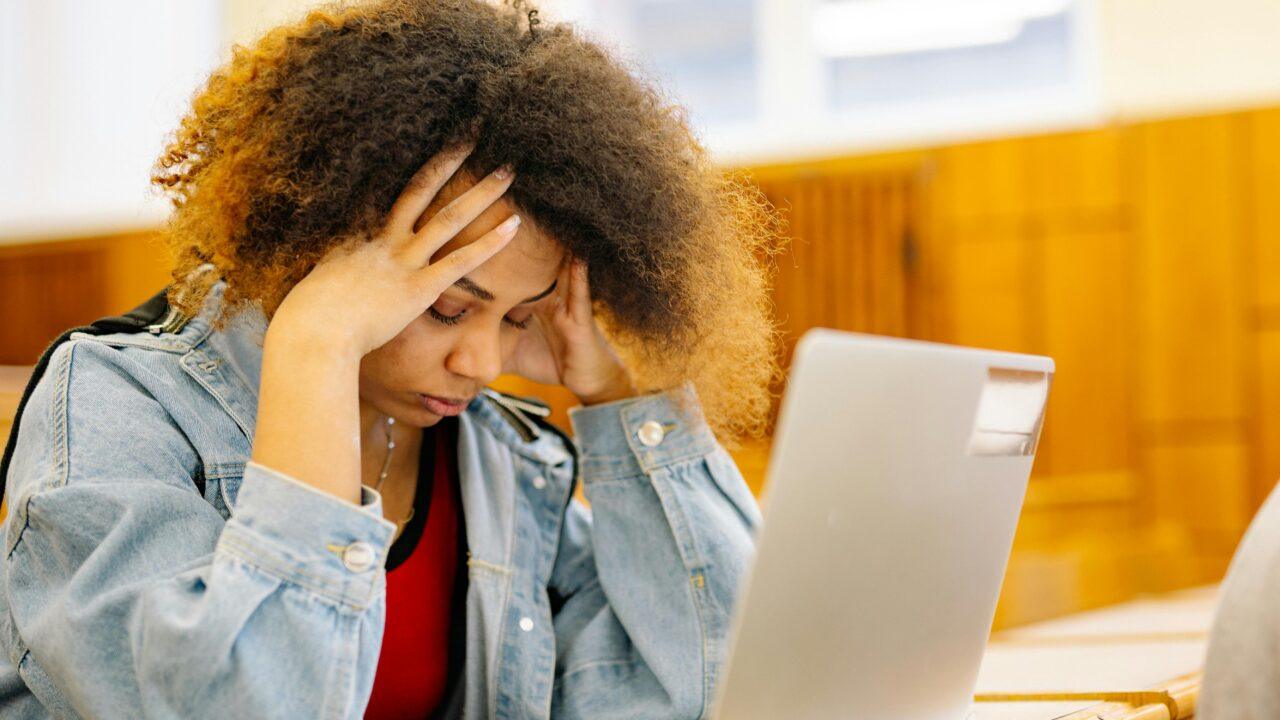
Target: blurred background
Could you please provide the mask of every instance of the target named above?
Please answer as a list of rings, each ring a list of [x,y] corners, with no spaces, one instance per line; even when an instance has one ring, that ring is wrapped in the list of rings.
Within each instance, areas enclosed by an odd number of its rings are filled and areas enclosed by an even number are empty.
[[[1043,439],[996,621],[1001,628],[1219,579],[1249,519],[1280,475],[1280,81],[1280,3],[1267,0],[544,0],[543,16],[569,20],[613,47],[687,106],[700,134],[726,170],[745,170],[787,218],[791,243],[779,262],[775,304],[790,346],[804,329],[821,326],[1052,355],[1059,365]],[[136,305],[168,282],[167,261],[153,241],[167,208],[148,188],[149,168],[198,83],[237,43],[307,11],[302,0],[44,0],[0,3],[0,364],[0,438],[6,434],[28,368],[58,331]],[[758,491],[768,443],[738,449],[739,464]]]

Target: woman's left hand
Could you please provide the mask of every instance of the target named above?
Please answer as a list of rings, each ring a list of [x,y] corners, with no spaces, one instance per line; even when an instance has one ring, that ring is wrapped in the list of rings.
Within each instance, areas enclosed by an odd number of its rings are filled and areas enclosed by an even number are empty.
[[[573,259],[561,269],[555,293],[530,319],[530,325],[522,331],[506,371],[543,384],[561,385],[572,391],[585,406],[632,397],[637,394],[628,371],[596,322],[591,301],[587,269],[584,261]]]

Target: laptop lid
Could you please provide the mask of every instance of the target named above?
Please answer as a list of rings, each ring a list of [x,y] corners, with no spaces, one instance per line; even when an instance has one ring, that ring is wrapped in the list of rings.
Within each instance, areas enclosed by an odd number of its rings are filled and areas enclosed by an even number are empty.
[[[1052,359],[815,329],[804,336],[797,347],[769,466],[763,501],[765,519],[753,568],[736,608],[730,658],[719,689],[718,718],[849,718],[864,720],[960,720],[967,715],[1034,456],[1053,368]]]

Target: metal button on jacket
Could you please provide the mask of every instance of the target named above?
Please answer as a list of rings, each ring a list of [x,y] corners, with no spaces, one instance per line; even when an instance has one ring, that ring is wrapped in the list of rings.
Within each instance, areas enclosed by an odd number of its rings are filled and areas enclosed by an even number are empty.
[[[347,546],[342,553],[342,561],[346,569],[354,573],[360,573],[370,569],[377,558],[373,548],[368,543],[361,541],[356,541]]]
[[[546,479],[540,475],[536,476],[532,479],[532,484],[535,489],[541,490],[546,487]]]
[[[650,420],[642,424],[637,431],[637,436],[641,443],[648,447],[653,447],[659,445],[663,440],[665,436],[665,431],[662,425],[656,421]]]

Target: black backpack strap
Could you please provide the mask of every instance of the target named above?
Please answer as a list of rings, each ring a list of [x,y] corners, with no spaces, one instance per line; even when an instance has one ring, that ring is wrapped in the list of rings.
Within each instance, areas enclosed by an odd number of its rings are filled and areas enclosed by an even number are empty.
[[[70,329],[60,334],[43,352],[34,367],[17,407],[3,455],[0,459],[0,497],[4,494],[7,483],[7,476],[16,444],[22,416],[30,396],[46,371],[53,353],[76,332],[92,335],[103,335],[121,333],[137,333],[145,331],[155,333],[176,331],[185,324],[186,317],[169,305],[166,287],[139,306],[122,315],[98,319],[89,325]],[[203,496],[204,491],[202,475],[198,474],[196,480],[197,488]]]

